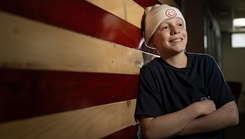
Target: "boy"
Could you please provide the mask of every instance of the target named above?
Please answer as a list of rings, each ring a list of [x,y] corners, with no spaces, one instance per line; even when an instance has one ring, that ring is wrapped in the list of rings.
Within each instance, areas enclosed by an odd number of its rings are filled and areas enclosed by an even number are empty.
[[[139,78],[139,83],[137,101],[135,115],[136,119],[140,121],[141,132],[144,138],[145,139],[158,138],[205,139],[218,139],[222,138],[222,129],[230,126],[237,125],[239,122],[238,110],[233,96],[218,66],[213,58],[206,54],[197,54],[185,52],[188,37],[186,29],[186,25],[184,17],[178,9],[165,4],[161,5],[157,5],[146,7],[144,21],[144,28],[142,28],[146,45],[157,49],[160,55],[160,58],[156,58],[141,68]]]

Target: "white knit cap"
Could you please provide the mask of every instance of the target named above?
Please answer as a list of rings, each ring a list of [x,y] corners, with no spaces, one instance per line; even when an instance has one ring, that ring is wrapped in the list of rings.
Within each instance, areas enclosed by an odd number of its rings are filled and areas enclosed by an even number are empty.
[[[147,7],[145,10],[145,26],[144,35],[146,44],[148,44],[152,36],[159,25],[165,20],[171,18],[178,17],[182,19],[184,23],[184,27],[186,28],[186,25],[185,20],[181,12],[177,8],[169,6],[170,5],[165,4],[159,5],[160,4],[156,4],[153,6]]]

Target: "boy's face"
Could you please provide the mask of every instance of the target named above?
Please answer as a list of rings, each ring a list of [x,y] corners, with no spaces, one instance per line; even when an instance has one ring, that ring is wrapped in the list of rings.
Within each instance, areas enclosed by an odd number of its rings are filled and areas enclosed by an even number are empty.
[[[178,18],[169,18],[171,19],[164,20],[158,27],[152,37],[150,42],[150,46],[156,47],[159,52],[161,56],[166,55],[175,55],[179,53],[184,51],[186,47],[187,41],[187,32],[184,26],[184,23],[182,19]]]

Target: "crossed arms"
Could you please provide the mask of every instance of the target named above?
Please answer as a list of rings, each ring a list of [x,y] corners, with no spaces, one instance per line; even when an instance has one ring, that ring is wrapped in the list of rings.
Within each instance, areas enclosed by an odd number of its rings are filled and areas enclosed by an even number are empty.
[[[153,118],[154,117],[145,117],[141,116],[140,121],[142,132],[144,139],[148,139],[167,138],[176,136],[180,136],[198,133],[202,133],[209,132],[225,128],[231,126],[237,125],[239,122],[239,116],[237,106],[235,101],[228,102],[220,108],[216,109],[214,102],[211,100],[203,100],[205,101],[196,102],[183,109],[173,113],[168,114]]]

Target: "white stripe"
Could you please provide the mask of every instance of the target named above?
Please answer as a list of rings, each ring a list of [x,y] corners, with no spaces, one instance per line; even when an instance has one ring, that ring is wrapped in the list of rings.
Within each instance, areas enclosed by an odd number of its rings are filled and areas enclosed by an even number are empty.
[[[0,50],[0,67],[31,69],[52,70],[87,72],[115,73],[126,74],[139,74],[139,69],[143,64],[142,51],[133,49],[110,42],[94,38],[52,26],[4,13],[0,11],[0,43],[1,41]],[[146,53],[148,55],[152,55],[147,53]]]
[[[49,115],[33,118],[0,124],[0,138],[3,139],[65,139],[69,138],[74,139],[96,139],[101,138],[121,130],[125,128],[136,124],[134,118],[134,112],[136,103],[135,99],[131,100],[113,103],[91,107],[79,110],[72,111]]]
[[[139,28],[140,28],[141,19],[144,12],[144,8],[143,8],[134,1],[132,0],[85,0],[107,11],[132,24]]]

